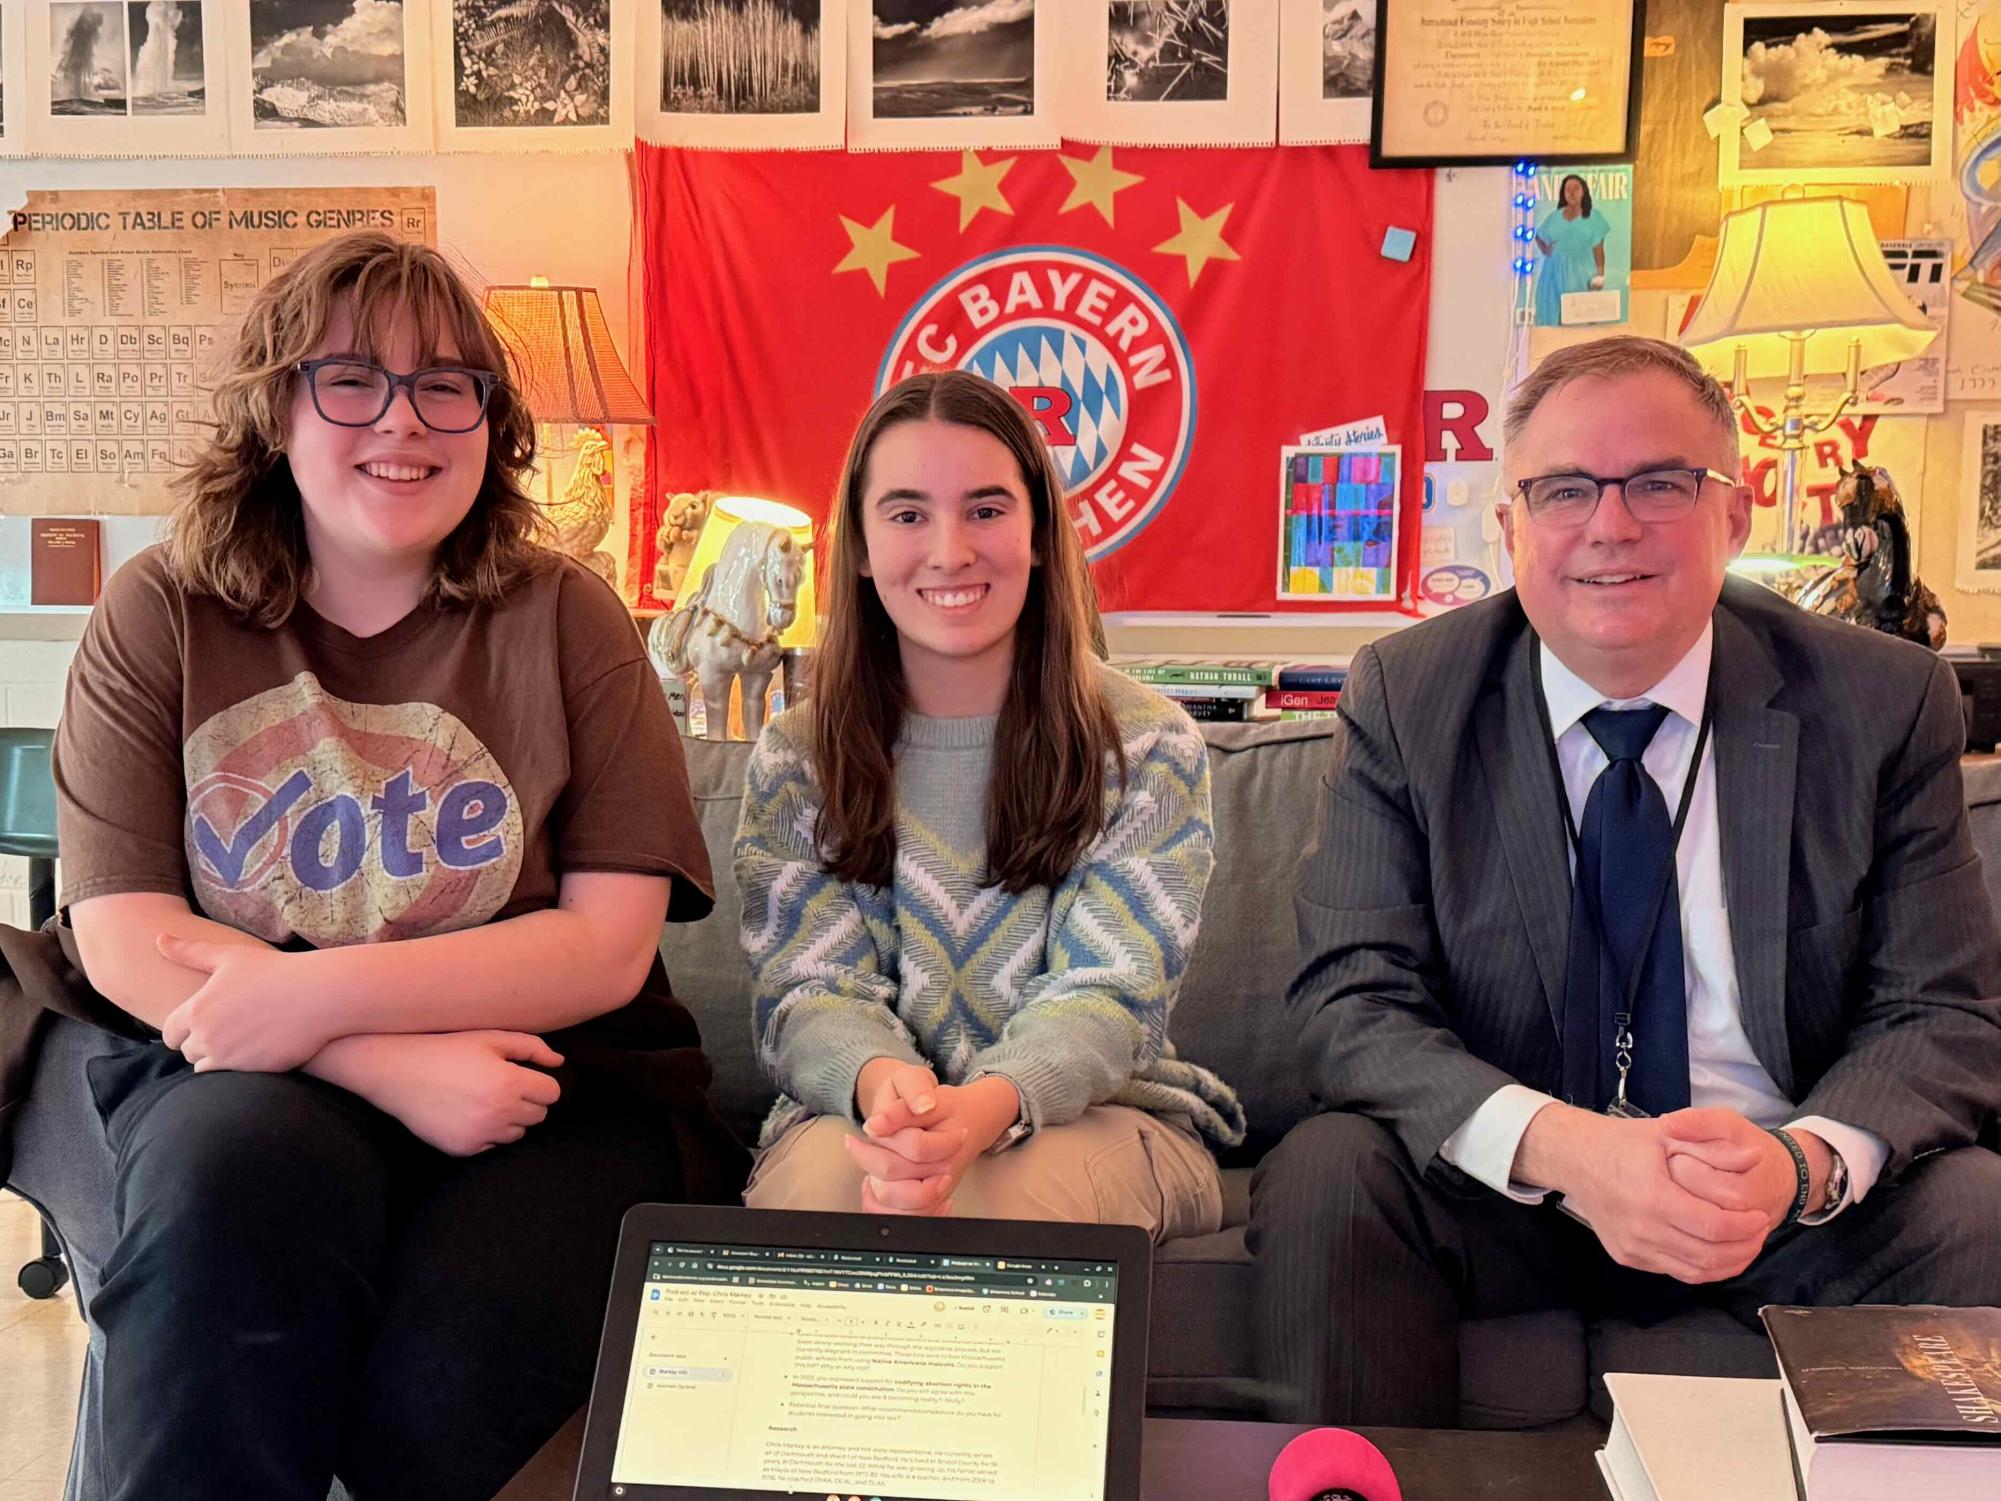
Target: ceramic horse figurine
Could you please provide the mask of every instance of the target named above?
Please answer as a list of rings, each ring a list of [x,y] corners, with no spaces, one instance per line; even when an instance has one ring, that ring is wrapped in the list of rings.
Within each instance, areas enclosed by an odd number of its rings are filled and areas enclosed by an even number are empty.
[[[706,712],[706,739],[728,739],[728,709],[732,680],[741,681],[744,730],[753,741],[761,731],[768,680],[781,661],[780,635],[794,623],[807,553],[786,529],[763,522],[746,520],[731,532],[717,561],[672,613],[656,621],[649,635],[649,652],[659,670],[679,676],[694,672]]]

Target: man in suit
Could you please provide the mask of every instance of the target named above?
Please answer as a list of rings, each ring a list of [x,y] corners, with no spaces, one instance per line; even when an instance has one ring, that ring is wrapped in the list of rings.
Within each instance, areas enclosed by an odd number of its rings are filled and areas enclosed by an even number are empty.
[[[1518,388],[1506,417],[1505,533],[1516,589],[1382,640],[1357,656],[1296,897],[1303,966],[1289,997],[1323,1113],[1299,1125],[1259,1166],[1251,1209],[1259,1346],[1276,1418],[1451,1427],[1457,1420],[1459,1320],[1573,1305],[1650,1320],[1705,1300],[1751,1320],[1761,1303],[2001,1303],[2001,1157],[1975,1143],[2001,1107],[2001,938],[1962,807],[1960,700],[1951,671],[1924,648],[1808,614],[1724,569],[1748,538],[1750,495],[1738,482],[1737,428],[1725,394],[1683,351],[1657,341],[1614,337],[1554,353]]]

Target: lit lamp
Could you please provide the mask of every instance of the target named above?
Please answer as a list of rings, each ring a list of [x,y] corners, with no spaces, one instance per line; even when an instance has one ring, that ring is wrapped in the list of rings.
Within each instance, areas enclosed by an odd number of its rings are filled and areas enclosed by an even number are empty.
[[[728,681],[755,648],[770,642],[768,615],[772,592],[763,569],[768,551],[745,557],[741,550],[728,568],[711,577],[733,535],[750,522],[788,533],[800,556],[792,623],[777,634],[786,704],[798,702],[804,691],[805,654],[818,643],[811,517],[796,508],[771,500],[745,496],[719,496],[711,507],[697,541],[673,613],[656,621],[651,634],[656,662],[665,670],[687,671],[696,678],[704,702],[706,738],[723,740],[732,684]],[[763,721],[765,675],[759,675],[754,695],[745,676],[740,733],[754,740]],[[753,587],[744,587],[750,575],[756,575]],[[678,640],[679,654],[667,644]]]
[[[621,362],[594,288],[552,285],[539,276],[528,284],[489,287],[484,310],[508,352],[516,385],[538,425],[538,450],[543,456],[544,505],[559,550],[588,564],[617,588],[616,562],[600,546],[614,518],[613,452],[606,428],[613,424],[651,425],[653,415]],[[555,492],[553,474],[553,424],[579,424],[570,476],[560,496]]]
[[[1729,214],[1723,220],[1714,273],[1680,341],[1714,374],[1727,377],[1734,405],[1761,436],[1776,436],[1784,458],[1780,553],[1798,546],[1797,516],[1800,456],[1814,436],[1831,428],[1858,396],[1862,368],[1912,359],[1932,341],[1935,331],[1897,284],[1887,266],[1863,203],[1835,197],[1786,197]],[[1808,374],[1845,370],[1845,387],[1827,410],[1809,414],[1805,404]],[[1777,419],[1760,416],[1750,400],[1749,381],[1783,376],[1787,384]]]
[[[812,520],[806,513],[783,503],[752,496],[720,496],[711,508],[692,554],[681,592],[682,599],[691,597],[720,558],[728,536],[746,521],[758,521],[787,530],[809,557],[812,544]],[[809,562],[801,578],[794,621],[778,638],[780,646],[788,650],[812,649],[817,643],[816,600],[813,569]]]

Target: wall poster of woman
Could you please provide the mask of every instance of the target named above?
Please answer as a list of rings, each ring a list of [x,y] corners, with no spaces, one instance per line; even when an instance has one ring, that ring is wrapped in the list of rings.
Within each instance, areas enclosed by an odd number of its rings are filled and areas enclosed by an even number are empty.
[[[1537,179],[1533,245],[1537,254],[1533,291],[1533,322],[1540,327],[1620,323],[1625,319],[1625,295],[1630,279],[1631,233],[1631,167],[1617,165],[1539,172]]]

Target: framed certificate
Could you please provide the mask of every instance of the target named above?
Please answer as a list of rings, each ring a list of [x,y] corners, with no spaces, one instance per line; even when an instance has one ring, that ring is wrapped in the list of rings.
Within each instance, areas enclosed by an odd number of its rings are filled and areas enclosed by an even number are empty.
[[[1406,167],[1504,164],[1526,159],[1541,163],[1630,161],[1637,151],[1642,36],[1635,0],[1379,0],[1370,152],[1373,167]]]

